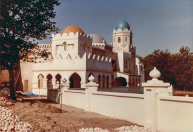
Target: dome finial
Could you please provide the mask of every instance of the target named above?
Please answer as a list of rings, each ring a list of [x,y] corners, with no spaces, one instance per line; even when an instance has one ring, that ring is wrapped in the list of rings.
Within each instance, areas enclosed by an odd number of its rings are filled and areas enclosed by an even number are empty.
[[[154,68],[149,74],[151,78],[152,76],[152,80],[158,80],[158,79],[161,75],[160,71],[157,70],[155,66]]]

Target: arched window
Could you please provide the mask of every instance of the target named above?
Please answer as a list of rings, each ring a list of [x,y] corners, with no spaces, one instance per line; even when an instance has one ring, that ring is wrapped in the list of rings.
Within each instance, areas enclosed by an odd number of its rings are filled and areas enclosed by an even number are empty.
[[[73,73],[70,77],[69,79],[70,83],[70,88],[81,88],[81,86],[80,81],[81,83],[81,78],[77,73]]]
[[[106,79],[106,88],[109,88],[109,76],[107,76]]]
[[[105,88],[105,76],[103,74],[102,81],[102,88]]]
[[[118,37],[118,43],[121,43],[121,39],[122,38]]]
[[[101,75],[98,75],[98,80],[99,88],[101,88]]]
[[[64,46],[64,50],[67,50],[67,46],[66,42],[63,43]]]
[[[125,41],[127,41],[127,37],[125,37]]]
[[[47,87],[52,84],[52,76],[53,75],[49,74],[47,76]]]
[[[43,81],[44,77],[41,73],[38,77],[38,88],[43,88]]]
[[[61,83],[61,76],[62,75],[58,74],[54,77],[56,78],[56,84],[58,81],[60,85]]]

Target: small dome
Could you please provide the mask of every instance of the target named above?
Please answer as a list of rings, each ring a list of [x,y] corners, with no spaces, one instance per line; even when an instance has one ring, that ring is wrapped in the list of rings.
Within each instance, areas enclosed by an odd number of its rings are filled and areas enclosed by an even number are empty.
[[[103,39],[105,42],[105,39],[101,36],[97,34],[87,34],[93,38],[93,43],[103,43]]]
[[[68,33],[73,32],[75,34],[77,32],[82,33],[80,34],[84,34],[84,31],[80,28],[76,26],[69,26],[65,28],[64,28],[61,33],[61,35],[64,33],[70,34]]]
[[[121,29],[123,31],[126,27],[129,31],[130,30],[130,26],[129,25],[125,20],[122,20],[118,22],[115,28],[116,30]]]

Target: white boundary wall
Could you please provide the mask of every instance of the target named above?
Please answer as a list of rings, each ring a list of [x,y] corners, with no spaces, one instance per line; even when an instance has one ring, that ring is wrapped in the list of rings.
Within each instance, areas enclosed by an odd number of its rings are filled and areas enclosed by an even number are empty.
[[[186,97],[172,96],[172,88],[169,83],[164,83],[163,81],[157,80],[154,78],[148,82],[143,84],[144,90],[144,94],[121,93],[111,92],[105,92],[97,91],[98,85],[91,80],[86,86],[86,90],[69,90],[68,84],[61,89],[62,93],[62,104],[68,105],[86,110],[87,111],[95,112],[104,115],[114,118],[121,119],[125,120],[142,125],[150,129],[154,132],[189,132],[193,131],[193,97]],[[48,90],[48,99],[52,100],[56,102],[60,103],[56,92]],[[54,100],[53,96],[56,98]]]

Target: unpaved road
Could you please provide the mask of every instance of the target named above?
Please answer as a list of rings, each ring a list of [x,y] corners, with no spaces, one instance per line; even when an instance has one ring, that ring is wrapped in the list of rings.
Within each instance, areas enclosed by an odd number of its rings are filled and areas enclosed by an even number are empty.
[[[77,131],[82,128],[91,128],[99,127],[103,129],[107,129],[111,131],[116,128],[123,126],[125,126],[136,125],[126,121],[122,120],[114,119],[104,116],[91,112],[87,112],[81,109],[76,108],[64,105],[62,105],[62,110],[59,109],[60,105],[58,104],[53,103],[45,99],[41,100],[40,107],[39,109],[37,100],[32,99],[34,100],[27,99],[29,100],[24,100],[21,102],[17,102],[15,105],[15,114],[19,116],[22,120],[31,124],[35,129],[35,131]]]

